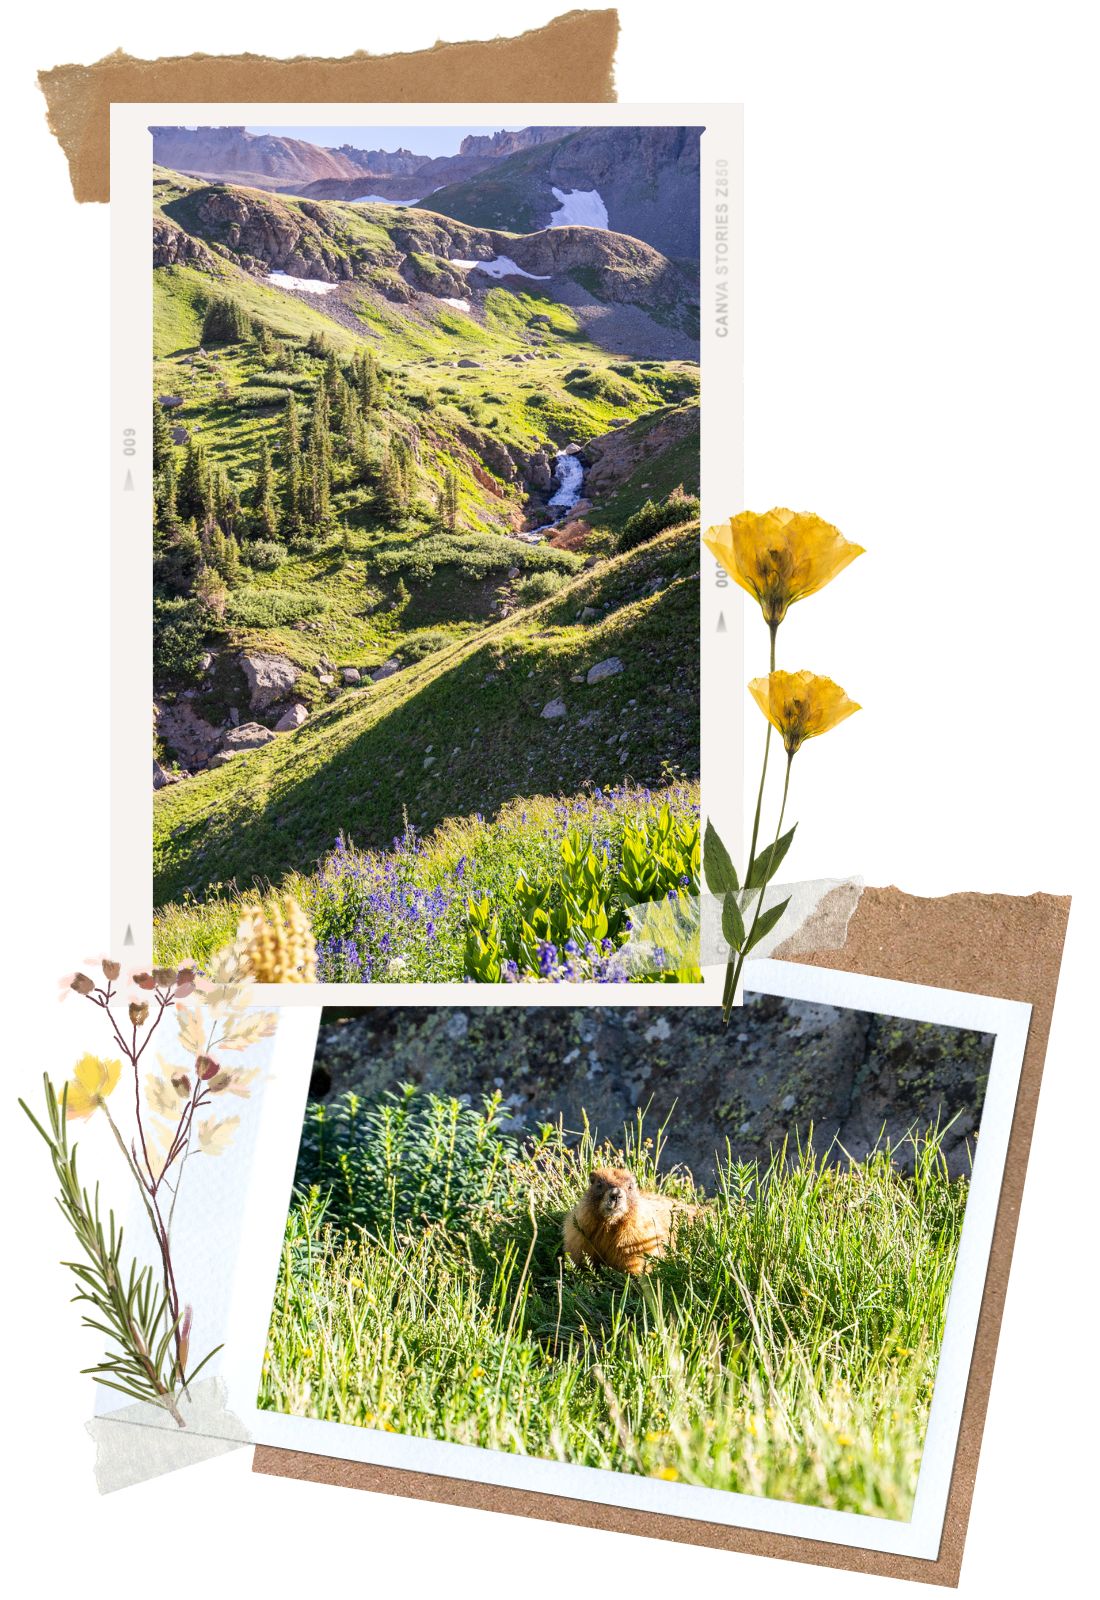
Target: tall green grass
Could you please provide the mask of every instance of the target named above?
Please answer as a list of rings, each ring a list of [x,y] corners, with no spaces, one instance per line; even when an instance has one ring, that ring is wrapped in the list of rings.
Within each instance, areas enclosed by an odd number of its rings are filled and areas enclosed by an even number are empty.
[[[886,1145],[857,1165],[807,1150],[778,1152],[767,1166],[721,1161],[715,1193],[705,1198],[687,1171],[661,1171],[661,1138],[648,1139],[641,1115],[619,1144],[598,1143],[587,1128],[576,1142],[550,1126],[522,1147],[505,1135],[490,1187],[455,1211],[356,1225],[340,1185],[305,1185],[289,1216],[258,1403],[271,1410],[903,1520],[911,1511],[968,1186],[948,1179],[935,1130],[913,1136],[914,1173],[903,1177]],[[574,1265],[560,1257],[560,1223],[597,1163],[630,1165],[644,1185],[708,1203],[702,1218],[678,1235],[673,1252],[637,1280]],[[453,1114],[481,1120],[480,1160],[500,1114],[493,1102]],[[402,1150],[401,1161],[419,1159],[415,1145]]]

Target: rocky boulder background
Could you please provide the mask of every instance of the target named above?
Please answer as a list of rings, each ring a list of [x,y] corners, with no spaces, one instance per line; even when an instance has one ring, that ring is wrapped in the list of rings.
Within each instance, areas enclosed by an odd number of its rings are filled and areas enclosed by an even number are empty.
[[[952,1177],[968,1173],[994,1046],[991,1035],[768,996],[755,996],[724,1028],[716,1008],[423,1008],[328,1009],[323,1013],[311,1094],[323,1100],[350,1088],[371,1101],[406,1081],[443,1095],[468,1096],[474,1105],[497,1088],[505,1097],[509,1128],[522,1135],[562,1116],[567,1132],[581,1129],[584,1112],[602,1136],[617,1138],[642,1106],[651,1136],[668,1119],[665,1166],[683,1162],[707,1187],[714,1183],[715,1154],[728,1144],[736,1160],[767,1159],[772,1150],[810,1135],[819,1152],[837,1142],[832,1158],[863,1160],[884,1133],[896,1143],[910,1130],[953,1121],[943,1146]],[[911,1165],[911,1150],[901,1149],[897,1158],[902,1168]]]

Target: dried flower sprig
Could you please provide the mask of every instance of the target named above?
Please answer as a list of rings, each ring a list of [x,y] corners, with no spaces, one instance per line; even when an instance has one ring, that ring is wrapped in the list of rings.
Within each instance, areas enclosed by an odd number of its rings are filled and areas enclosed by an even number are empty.
[[[248,906],[244,910],[239,923],[236,939],[228,954],[241,976],[262,983],[313,983],[316,978],[316,943],[309,919],[293,897],[288,894],[280,899],[273,897],[267,905]]]
[[[724,1020],[728,1023],[743,965],[750,952],[778,924],[789,904],[789,897],[764,911],[765,892],[790,848],[797,825],[783,832],[793,758],[805,741],[830,730],[860,708],[832,679],[806,671],[792,673],[776,669],[776,635],[791,605],[819,591],[864,551],[817,515],[777,508],[762,514],[747,512],[705,532],[704,542],[731,578],[757,601],[771,638],[769,675],[751,680],[749,690],[768,722],[748,859],[743,883],[712,822],[708,820],[704,838],[704,873],[709,890],[722,899],[722,930],[730,951],[722,1000]],[[777,828],[772,843],[757,851],[773,728],[781,736],[787,759]]]
[[[58,1202],[82,1247],[84,1261],[68,1263],[81,1285],[77,1299],[91,1303],[98,1315],[85,1314],[85,1324],[107,1334],[115,1347],[90,1372],[97,1381],[136,1398],[162,1405],[182,1427],[179,1398],[220,1346],[193,1364],[189,1358],[193,1308],[181,1298],[172,1255],[171,1230],[184,1169],[191,1153],[217,1156],[229,1147],[241,1118],[213,1114],[217,1096],[248,1097],[259,1070],[225,1065],[222,1054],[244,1051],[275,1031],[275,1014],[250,1010],[249,987],[232,948],[217,959],[212,979],[198,977],[192,967],[123,973],[121,964],[106,957],[99,961],[100,977],[80,971],[67,977],[63,993],[76,993],[103,1012],[133,1087],[133,1132],[127,1142],[108,1102],[124,1077],[122,1060],[84,1056],[76,1063],[72,1080],[58,1091],[45,1074],[46,1126],[20,1103],[49,1147],[61,1190]],[[140,1193],[160,1261],[160,1273],[131,1263],[127,1277],[122,1267],[122,1233],[112,1211],[103,1227],[97,1190],[92,1200],[77,1181],[76,1148],[68,1146],[68,1122],[90,1118],[101,1110]],[[142,1072],[150,1043],[170,1010],[176,1019],[179,1045],[191,1060],[185,1068],[158,1057],[158,1072]]]

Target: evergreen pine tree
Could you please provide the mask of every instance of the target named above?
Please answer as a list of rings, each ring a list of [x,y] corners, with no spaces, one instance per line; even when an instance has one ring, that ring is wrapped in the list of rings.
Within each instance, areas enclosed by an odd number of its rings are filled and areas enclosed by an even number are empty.
[[[284,535],[291,542],[302,533],[302,445],[300,420],[295,396],[291,391],[287,396],[283,425],[282,448],[284,472],[283,510],[281,524]]]
[[[225,553],[221,570],[228,588],[236,587],[242,581],[243,571],[240,553],[240,547],[236,538],[229,535],[225,541]]]
[[[152,453],[152,471],[155,478],[164,472],[174,461],[174,452],[171,435],[171,430],[166,411],[157,401],[153,404]]]
[[[203,447],[192,438],[187,445],[177,487],[177,505],[180,516],[186,519],[191,518],[201,524],[210,513],[212,502],[210,475]]]
[[[274,540],[279,530],[279,518],[275,497],[275,476],[266,437],[261,437],[260,448],[253,499],[253,523],[256,535],[262,539]]]

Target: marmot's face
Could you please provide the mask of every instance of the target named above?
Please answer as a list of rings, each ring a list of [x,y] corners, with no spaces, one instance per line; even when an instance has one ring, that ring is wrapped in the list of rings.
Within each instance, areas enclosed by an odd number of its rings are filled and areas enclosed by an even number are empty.
[[[637,1185],[633,1175],[623,1169],[611,1168],[600,1168],[591,1172],[588,1196],[591,1203],[604,1222],[612,1222],[622,1218],[631,1208],[637,1195]]]

